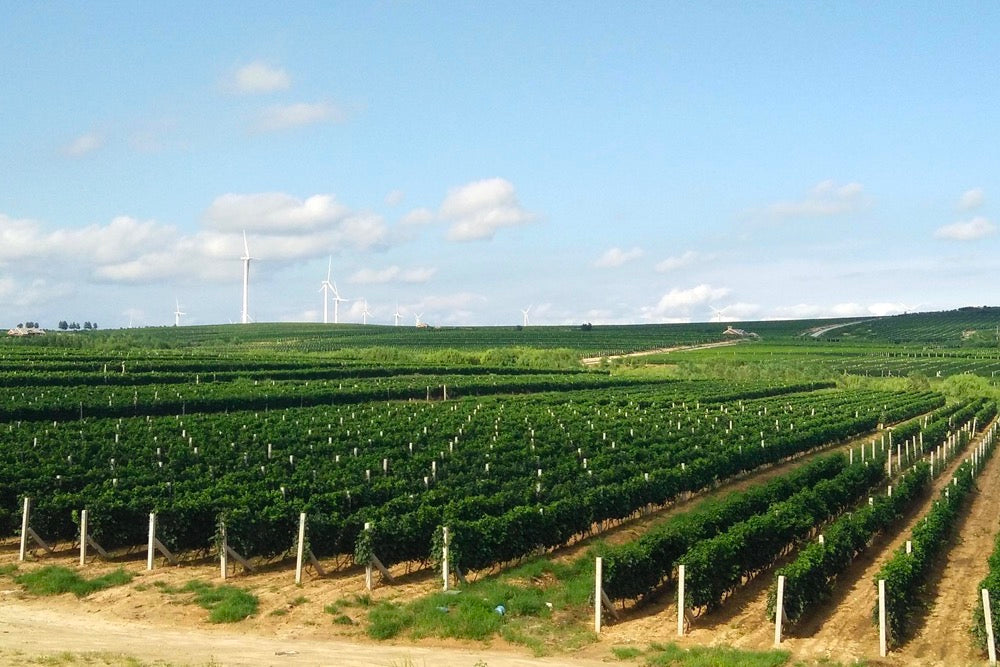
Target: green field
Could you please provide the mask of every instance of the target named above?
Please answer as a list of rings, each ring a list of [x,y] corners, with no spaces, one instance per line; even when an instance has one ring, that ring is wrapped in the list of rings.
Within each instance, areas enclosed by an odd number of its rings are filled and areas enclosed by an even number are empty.
[[[917,445],[935,447],[962,424],[985,426],[996,412],[1000,309],[967,310],[866,319],[733,323],[750,336],[727,333],[728,324],[432,329],[347,325],[266,324],[93,331],[0,341],[0,536],[13,539],[20,530],[22,502],[32,498],[31,528],[51,542],[68,545],[78,538],[80,510],[88,510],[90,536],[112,551],[146,544],[146,516],[157,512],[158,538],[176,553],[213,554],[224,522],[228,544],[250,559],[284,559],[295,544],[299,513],[307,513],[309,548],[320,559],[428,568],[440,564],[443,526],[451,530],[450,566],[488,580],[608,527],[783,462],[805,458],[818,462],[750,492],[683,515],[679,523],[656,526],[622,545],[600,546],[572,566],[541,566],[565,587],[558,604],[578,616],[593,554],[607,557],[607,594],[624,604],[654,596],[673,580],[676,564],[687,563],[693,604],[711,612],[755,573],[767,570],[806,535],[862,502],[885,473],[885,441],[867,457],[815,459],[820,451],[891,425],[907,444],[907,466],[916,463]],[[420,620],[421,606],[440,610],[437,598],[412,606],[379,606],[372,610],[373,637],[405,632],[462,634]],[[903,488],[890,511],[875,507],[861,530],[880,531],[920,493],[930,476],[924,471]],[[550,613],[529,595],[511,613],[535,620]],[[502,577],[491,594],[519,598],[518,585]],[[492,606],[455,612],[490,617]],[[730,578],[711,573],[725,562]],[[761,518],[794,515],[793,522]]]

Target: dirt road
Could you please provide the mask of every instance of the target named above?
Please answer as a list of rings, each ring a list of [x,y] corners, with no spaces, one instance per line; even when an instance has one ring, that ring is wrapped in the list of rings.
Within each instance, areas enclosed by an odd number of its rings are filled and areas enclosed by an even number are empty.
[[[51,598],[33,601],[4,599],[0,606],[0,663],[17,664],[27,657],[66,652],[75,654],[92,653],[113,654],[135,658],[144,662],[164,662],[170,665],[210,665],[247,667],[325,665],[341,667],[437,666],[446,667],[551,667],[596,666],[604,663],[577,657],[537,658],[494,650],[364,644],[335,639],[327,640],[305,639],[292,636],[282,638],[264,637],[239,633],[226,628],[194,628],[172,629],[134,621],[120,621],[102,617],[94,603],[68,600],[69,608],[53,608]]]

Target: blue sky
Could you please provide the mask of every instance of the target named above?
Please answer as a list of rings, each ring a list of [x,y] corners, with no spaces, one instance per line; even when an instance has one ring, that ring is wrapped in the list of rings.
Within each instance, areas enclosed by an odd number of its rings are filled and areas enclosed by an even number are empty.
[[[321,321],[328,260],[341,295],[340,321],[360,321],[366,298],[373,323],[413,323],[415,314],[432,325],[518,324],[527,305],[531,324],[628,323],[867,315],[998,303],[995,293],[1000,148],[999,5],[991,3],[482,2],[337,2],[333,3],[0,3],[0,312],[8,326],[30,319],[52,327],[61,319],[97,321],[102,327],[172,324],[177,301],[186,325],[236,321],[240,318],[242,231],[253,255],[249,311],[255,321]]]

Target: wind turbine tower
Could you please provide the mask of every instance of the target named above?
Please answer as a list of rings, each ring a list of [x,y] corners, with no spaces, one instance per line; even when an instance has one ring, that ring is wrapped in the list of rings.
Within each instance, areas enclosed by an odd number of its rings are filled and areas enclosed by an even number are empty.
[[[174,313],[175,317],[175,327],[180,325],[180,317],[187,314],[184,312],[180,311],[179,301],[175,299],[176,308]]]
[[[335,324],[339,323],[339,303],[345,301],[349,300],[341,297],[335,283],[332,283],[331,288],[333,294],[334,308],[334,322]]]
[[[362,298],[363,306],[362,316],[364,325],[367,325],[367,318],[372,315],[368,307],[368,304],[366,298]]]
[[[395,311],[393,315],[394,319],[394,326],[399,326],[399,323],[401,316],[398,309],[398,303],[397,301]],[[998,337],[1000,337],[1000,334],[998,334]]]
[[[248,305],[249,293],[250,262],[252,258],[249,250],[246,235],[244,230],[243,234],[244,246],[244,254],[241,258],[243,265],[243,287],[242,298],[241,323],[246,325],[249,321]]]
[[[529,325],[529,321],[528,314],[532,306],[531,304],[526,308],[521,310],[523,317],[523,327],[527,327]]]
[[[328,264],[328,273],[326,278],[321,284],[320,292],[323,292],[323,323],[328,325],[328,307],[330,299],[330,294],[331,290],[336,295],[336,289],[330,280],[332,268],[332,257],[331,257]],[[336,309],[336,302],[335,300],[335,311]]]

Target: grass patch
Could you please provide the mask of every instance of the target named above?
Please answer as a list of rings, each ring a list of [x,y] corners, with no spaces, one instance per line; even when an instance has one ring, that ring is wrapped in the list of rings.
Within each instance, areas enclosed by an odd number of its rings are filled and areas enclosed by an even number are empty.
[[[483,641],[499,635],[511,642],[526,646],[539,656],[557,649],[575,648],[592,642],[595,636],[584,628],[591,615],[589,600],[593,583],[593,558],[582,558],[568,564],[555,563],[539,557],[496,576],[462,586],[461,591],[439,592],[405,604],[381,603],[369,610],[368,634],[377,640],[405,635],[417,639],[431,636]]]
[[[65,567],[50,565],[35,571],[19,575],[14,578],[15,582],[23,586],[28,593],[35,595],[57,595],[69,592],[79,597],[84,597],[94,592],[116,586],[127,584],[133,579],[133,574],[120,568],[112,572],[87,580],[75,571]]]
[[[241,621],[257,613],[259,605],[259,599],[245,590],[228,585],[218,586],[195,580],[191,580],[181,588],[177,588],[158,582],[154,584],[164,593],[172,595],[190,593],[192,597],[191,601],[209,611],[209,621],[213,623],[229,623]],[[270,615],[281,616],[288,610],[277,610]]]
[[[759,652],[741,650],[729,647],[693,647],[689,649],[682,648],[672,642],[668,644],[651,644],[649,650],[645,655],[646,660],[645,664],[652,667],[780,667],[788,662],[790,655],[787,651],[774,650]]]
[[[612,647],[611,650],[612,654],[619,660],[628,660],[636,658],[642,655],[643,651],[635,647]]]
[[[12,563],[0,566],[0,576],[8,576],[13,574],[18,571],[18,566]]]
[[[333,620],[333,624],[353,626],[354,622],[351,618],[344,614],[338,614]]]

